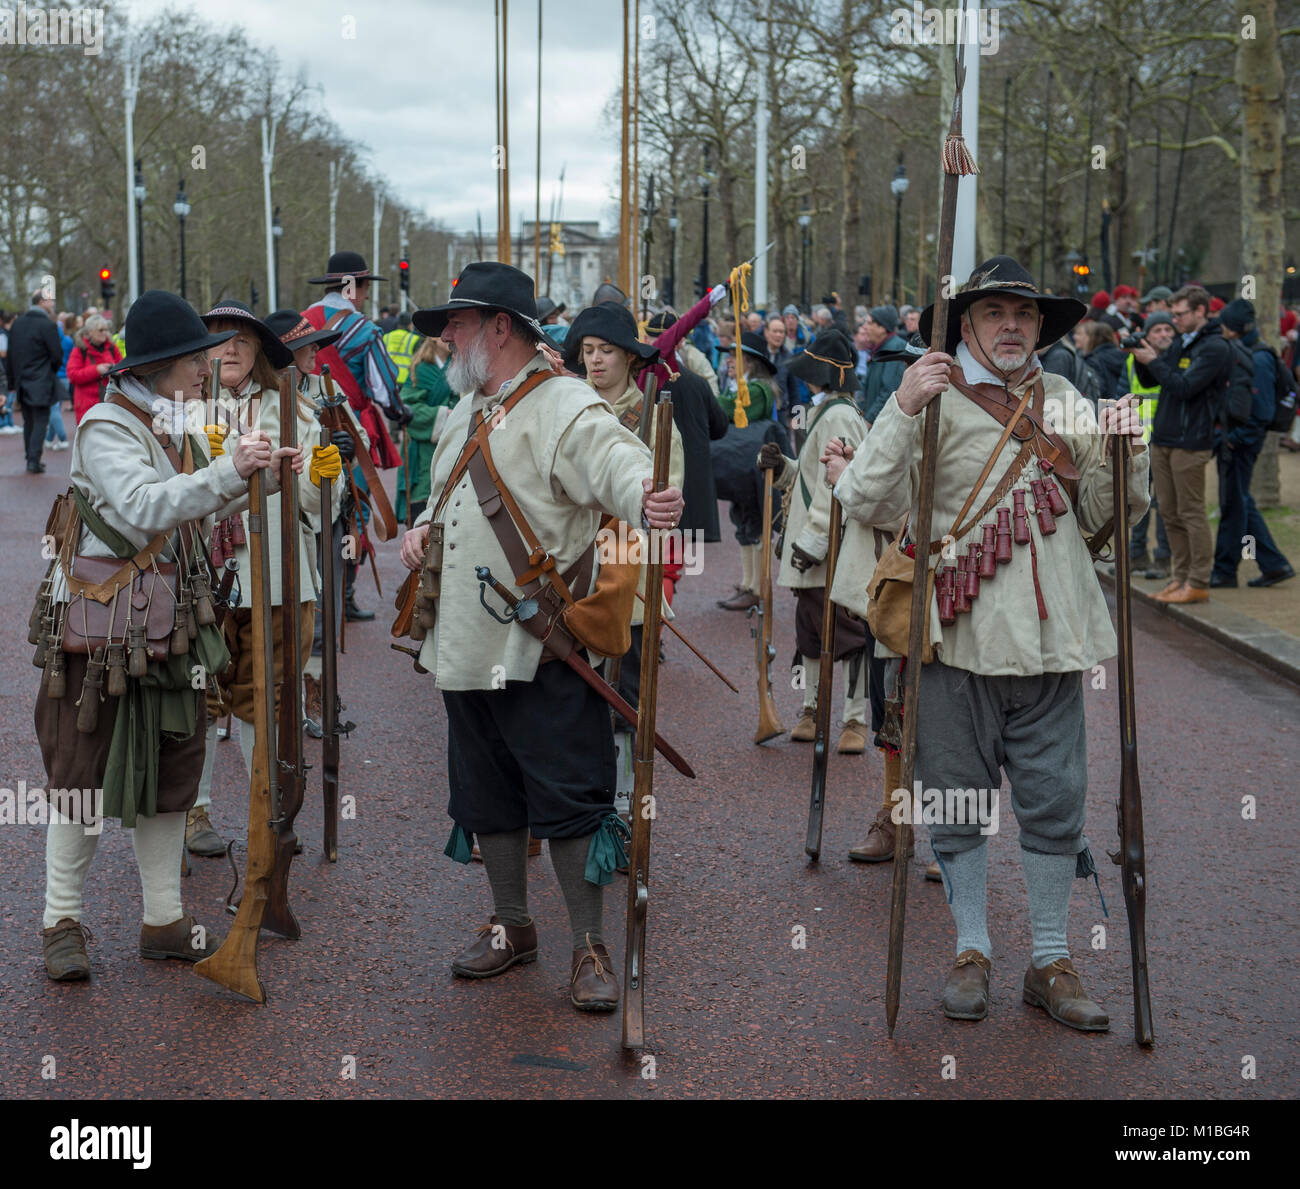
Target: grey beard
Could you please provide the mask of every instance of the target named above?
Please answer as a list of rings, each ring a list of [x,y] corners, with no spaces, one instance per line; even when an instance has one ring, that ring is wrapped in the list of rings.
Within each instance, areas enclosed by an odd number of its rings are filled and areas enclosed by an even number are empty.
[[[1028,361],[1030,352],[1026,349],[1016,356],[1010,361],[1004,361],[998,360],[996,355],[992,356],[997,369],[1005,373],[1011,373],[1016,371],[1023,367]]]
[[[471,342],[465,351],[454,353],[447,366],[447,381],[452,390],[459,394],[479,392],[488,378],[490,363],[480,332]]]

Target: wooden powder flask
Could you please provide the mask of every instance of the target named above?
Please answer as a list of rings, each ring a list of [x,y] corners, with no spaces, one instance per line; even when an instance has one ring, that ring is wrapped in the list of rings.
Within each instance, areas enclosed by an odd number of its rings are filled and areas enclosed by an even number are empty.
[[[955,622],[955,593],[954,588],[955,568],[948,566],[940,568],[937,585],[937,597],[940,620],[943,626],[948,626]]]
[[[104,649],[101,645],[88,661],[78,704],[77,728],[80,733],[91,734],[97,729],[100,700],[105,668]]]
[[[979,563],[979,578],[984,579],[990,579],[994,577],[997,562],[996,557],[997,530],[996,525],[989,523],[982,525],[982,542],[980,546]]]
[[[66,693],[65,655],[59,647],[51,647],[45,668],[47,697],[54,700],[62,700]]]
[[[1013,526],[1013,540],[1016,545],[1027,545],[1030,540],[1030,533],[1026,503],[1026,492],[1022,489],[1017,489],[1012,492],[1013,506],[1012,516]]]
[[[978,597],[980,590],[980,569],[982,562],[982,551],[980,545],[972,544],[968,546],[966,562],[966,594],[968,599],[974,599]]]
[[[1035,512],[1041,536],[1050,536],[1056,532],[1056,518],[1046,491],[1046,482],[1042,479],[1034,479],[1030,485],[1034,496]]]
[[[144,677],[147,671],[147,654],[146,625],[142,623],[127,622],[128,675],[136,679]]]
[[[971,607],[967,590],[967,557],[958,557],[955,569],[953,588],[954,602],[954,613],[959,614],[969,613]]]
[[[216,622],[215,607],[212,596],[211,586],[207,576],[201,573],[194,577],[191,584],[193,594],[195,615],[197,626],[214,626]]]
[[[997,518],[996,541],[994,553],[996,565],[1010,564],[1012,556],[1012,536],[1010,522],[1011,511],[1005,507],[1000,507],[996,509]]]
[[[172,656],[183,656],[188,651],[190,638],[188,629],[187,596],[182,595],[177,598],[174,608],[174,624],[169,643],[169,651]]]
[[[112,697],[119,697],[125,695],[127,674],[126,665],[126,652],[122,643],[109,643],[107,650],[107,679],[106,690],[108,695]]]

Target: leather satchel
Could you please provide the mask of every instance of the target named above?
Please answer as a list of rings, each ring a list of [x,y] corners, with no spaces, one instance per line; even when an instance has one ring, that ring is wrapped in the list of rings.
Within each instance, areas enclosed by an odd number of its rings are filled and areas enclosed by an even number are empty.
[[[93,655],[97,649],[112,643],[126,644],[130,643],[128,627],[144,625],[144,643],[149,661],[168,660],[177,594],[178,572],[175,563],[155,561],[149,569],[139,570],[104,604],[86,592],[72,595],[65,614],[62,641],[63,652],[71,654]],[[112,584],[123,563],[119,558],[78,555],[72,561],[68,579],[97,587]]]

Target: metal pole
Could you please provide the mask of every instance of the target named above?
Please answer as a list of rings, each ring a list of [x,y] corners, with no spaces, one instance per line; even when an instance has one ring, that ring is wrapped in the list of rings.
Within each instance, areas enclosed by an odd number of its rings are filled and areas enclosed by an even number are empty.
[[[135,161],[133,123],[139,75],[139,65],[134,55],[135,51],[133,43],[128,49],[124,66],[125,148],[125,171],[126,179],[129,286],[128,291],[128,304],[132,304],[138,299],[140,292],[140,277],[138,269],[137,242],[139,231],[137,223],[138,214],[134,198],[134,165]]]
[[[801,305],[806,313],[809,307],[808,268],[808,253],[810,237],[808,226],[803,226],[802,231],[801,256]]]
[[[768,242],[768,143],[769,107],[767,71],[768,67],[768,54],[762,51],[759,55],[757,74],[756,118],[755,205],[755,253],[760,253]],[[768,255],[763,252],[753,264],[753,306],[765,310],[767,303]],[[760,45],[765,45],[770,34],[769,5],[765,0],[760,18]]]
[[[337,161],[330,161],[329,171],[329,255],[333,256],[336,252],[336,217],[342,170]]]
[[[1047,170],[1050,99],[1053,77],[1053,71],[1049,68],[1047,80],[1047,87],[1044,97],[1042,166],[1041,187],[1042,196],[1040,222],[1040,267],[1039,290],[1044,292],[1045,286],[1047,242],[1046,216],[1047,212]]]
[[[534,241],[534,271],[535,293],[540,285],[540,190],[541,156],[542,104],[542,8],[543,0],[538,0],[537,106],[536,157]]]
[[[709,204],[710,188],[707,175],[702,187],[703,197],[702,251],[699,284],[701,297],[708,293],[710,288],[708,281],[709,237]],[[705,175],[709,170],[709,147],[706,143],[705,150]],[[739,311],[734,312],[739,316]]]
[[[184,301],[187,297],[186,288],[186,260],[185,237],[185,217],[181,215],[179,219],[180,253],[180,295]]]
[[[261,124],[264,203],[264,219],[266,243],[267,292],[272,301],[278,289],[278,278],[275,260],[271,187],[271,176],[278,119],[263,116]]]
[[[1088,167],[1085,173],[1085,188],[1083,210],[1083,229],[1081,251],[1083,262],[1087,263],[1088,253],[1088,233],[1091,177],[1092,173],[1091,159],[1094,129],[1096,86],[1096,67],[1093,68],[1089,90],[1090,98],[1086,153],[1088,160]]]
[[[972,173],[959,178],[951,273],[954,277],[967,278],[973,272],[976,264],[977,214],[977,201],[978,175]],[[967,148],[974,159],[979,160],[980,86],[980,53],[964,54],[965,75],[962,87],[963,133]],[[976,18],[967,9],[965,19],[969,30]]]
[[[1002,175],[1001,186],[1002,200],[1000,250],[1003,255],[1007,254],[1007,209],[1008,203],[1007,180],[1009,109],[1012,80],[1009,73],[1004,82],[1003,134],[1002,141]],[[921,295],[922,303],[925,295]]]
[[[902,194],[897,194],[896,199],[896,211],[893,274],[891,290],[891,300],[897,307],[904,303],[900,300],[901,268],[901,210]]]
[[[373,217],[372,254],[370,266],[372,270],[378,267],[380,244],[380,229],[385,204],[377,187],[373,199]],[[371,282],[370,289],[371,319],[378,321],[378,307],[379,299],[377,286]]]
[[[1190,121],[1192,98],[1195,92],[1196,71],[1192,70],[1190,77],[1183,129],[1179,150],[1166,251],[1166,259],[1172,267],[1173,253],[1172,245],[1179,197],[1184,157]]]
[[[1159,261],[1160,215],[1161,146],[1161,130],[1158,115],[1153,119],[1155,142],[1154,203],[1153,235],[1151,241],[1155,258],[1152,276],[1159,277],[1163,268],[1163,261]]]
[[[143,202],[137,198],[135,203],[137,232],[136,239],[136,273],[139,287],[143,290],[145,286],[144,271],[143,242]],[[142,161],[138,157],[134,163],[136,177],[142,178]]]

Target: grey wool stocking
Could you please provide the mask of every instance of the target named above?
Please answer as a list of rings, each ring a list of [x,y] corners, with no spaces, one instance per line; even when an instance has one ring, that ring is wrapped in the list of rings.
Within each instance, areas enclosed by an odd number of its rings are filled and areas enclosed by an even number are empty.
[[[1048,854],[1029,851],[1022,847],[1021,854],[1027,887],[1028,903],[1032,934],[1032,960],[1035,967],[1041,970],[1057,959],[1068,958],[1067,929],[1070,894],[1076,871],[1077,856],[1070,854]]]
[[[956,951],[958,955],[968,949],[975,949],[986,957],[991,957],[991,944],[987,927],[987,867],[988,845],[986,839],[981,839],[980,844],[969,850],[943,857],[943,863],[949,882],[951,893],[950,906],[957,931]]]
[[[477,835],[477,840],[492,889],[496,915],[501,923],[513,926],[523,926],[530,922],[527,906],[527,850],[529,831],[527,825],[516,831]]]
[[[585,874],[588,853],[592,835],[577,838],[549,839],[549,849],[552,863],[564,896],[569,913],[574,949],[586,948],[588,934],[592,945],[604,942],[602,931],[603,919],[603,888],[588,881]]]

